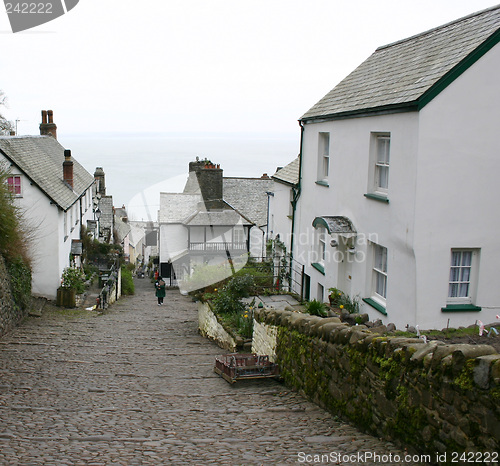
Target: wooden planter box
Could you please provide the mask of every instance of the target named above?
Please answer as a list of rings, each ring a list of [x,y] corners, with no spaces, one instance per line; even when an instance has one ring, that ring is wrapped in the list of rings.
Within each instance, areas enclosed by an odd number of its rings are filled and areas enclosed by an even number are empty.
[[[72,308],[76,307],[76,292],[74,289],[62,288],[58,288],[56,302],[57,306],[63,307]]]

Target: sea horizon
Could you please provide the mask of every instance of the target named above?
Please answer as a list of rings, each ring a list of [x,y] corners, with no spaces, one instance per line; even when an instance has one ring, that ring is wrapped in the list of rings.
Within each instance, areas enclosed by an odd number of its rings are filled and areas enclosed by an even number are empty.
[[[189,162],[199,159],[208,159],[222,167],[225,177],[260,177],[265,173],[269,176],[273,175],[277,168],[288,164],[299,154],[300,130],[296,134],[263,132],[259,133],[171,133],[167,132],[135,133],[110,132],[87,134],[58,134],[59,141],[66,149],[71,149],[73,157],[92,175],[97,167],[102,167],[105,173],[106,194],[113,196],[113,205],[117,207],[126,206],[130,220],[157,220],[160,192],[181,192],[188,174]]]

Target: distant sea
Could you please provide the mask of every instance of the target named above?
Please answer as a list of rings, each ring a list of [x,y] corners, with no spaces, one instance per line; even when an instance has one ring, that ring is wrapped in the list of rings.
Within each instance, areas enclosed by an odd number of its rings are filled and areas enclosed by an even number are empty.
[[[290,163],[299,153],[300,129],[296,134],[177,134],[163,133],[141,134],[119,133],[80,135],[58,135],[59,142],[67,149],[71,149],[73,157],[93,175],[96,167],[102,167],[105,173],[106,194],[113,196],[113,203],[116,208],[125,204],[130,220],[157,220],[160,192],[182,192],[188,172],[188,165],[198,157],[202,159],[209,159],[216,164],[220,164],[225,176],[246,177],[259,177],[266,173],[270,176],[280,167]]]

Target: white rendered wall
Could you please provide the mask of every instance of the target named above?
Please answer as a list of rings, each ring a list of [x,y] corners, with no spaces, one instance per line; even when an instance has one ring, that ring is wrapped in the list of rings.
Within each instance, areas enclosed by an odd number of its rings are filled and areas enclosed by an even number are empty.
[[[417,300],[421,327],[434,326],[445,327],[449,318],[451,327],[472,325],[477,320],[487,323],[495,322],[500,306],[500,288],[498,284],[498,265],[500,261],[500,250],[497,238],[500,225],[500,218],[498,214],[500,159],[499,130],[500,126],[500,89],[497,82],[500,71],[500,45],[496,45],[424,108],[420,113],[418,180],[418,193],[415,212],[416,220],[415,248],[418,259]],[[473,304],[482,307],[481,312],[441,312],[447,301],[451,248],[480,248],[479,272],[477,294]]]
[[[285,244],[288,253],[290,253],[291,235],[291,228],[292,226],[290,201],[291,197],[291,187],[288,185],[274,181],[272,189],[275,195],[270,197],[269,212],[270,223],[269,226],[269,237],[275,239],[279,233],[280,240]]]
[[[188,248],[188,235],[187,228],[180,224],[160,224],[160,263],[168,263],[172,258],[176,260],[176,256],[184,251]]]
[[[80,200],[73,206],[73,225],[69,223],[70,214],[68,216],[67,237],[65,241],[64,214],[58,207],[51,203],[47,196],[25,176],[20,173],[16,168],[12,167],[12,174],[21,176],[22,196],[15,198],[15,202],[20,208],[22,212],[29,238],[30,254],[32,261],[32,295],[41,296],[51,299],[55,299],[61,279],[62,271],[70,265],[69,260],[71,249],[71,239],[80,239]],[[91,217],[91,196],[85,196],[82,200],[82,209],[84,226]]]
[[[311,278],[311,298],[316,298],[317,283],[323,285],[327,297],[329,287],[338,287],[352,296],[371,297],[371,251],[368,240],[388,248],[388,266],[387,317],[368,305],[363,304],[363,311],[368,312],[371,318],[380,318],[385,322],[394,322],[401,327],[412,322],[415,314],[415,291],[414,260],[412,251],[414,212],[418,116],[415,112],[335,121],[305,125],[303,146],[302,192],[297,213],[297,230],[295,258],[306,265],[306,272]],[[320,216],[344,216],[350,219],[358,233],[355,256],[347,255],[343,248],[333,248],[327,243],[327,258],[324,275],[310,265],[315,259],[311,253],[315,250],[313,220]],[[391,133],[391,150],[388,204],[364,197],[368,191],[370,139],[373,132]],[[330,174],[327,187],[316,184],[317,170],[318,132],[330,132]]]

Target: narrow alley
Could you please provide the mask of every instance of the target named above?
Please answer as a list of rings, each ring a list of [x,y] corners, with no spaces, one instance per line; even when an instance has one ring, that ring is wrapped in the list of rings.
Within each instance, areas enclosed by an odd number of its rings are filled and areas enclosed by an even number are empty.
[[[0,465],[277,465],[330,463],[335,464],[413,464],[387,460],[399,455],[404,459],[404,452],[387,443],[362,433],[312,404],[274,380],[243,381],[231,386],[213,372],[214,357],[224,351],[197,333],[197,305],[177,291],[168,291],[164,307],[157,306],[153,287],[149,280],[136,280],[136,294],[132,297],[124,297],[102,315],[44,315],[40,318],[31,318],[0,340]],[[366,459],[378,455],[373,462]]]

